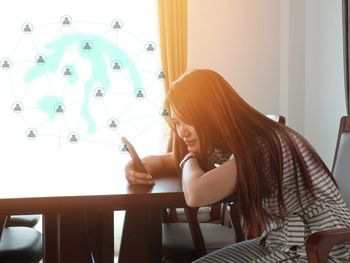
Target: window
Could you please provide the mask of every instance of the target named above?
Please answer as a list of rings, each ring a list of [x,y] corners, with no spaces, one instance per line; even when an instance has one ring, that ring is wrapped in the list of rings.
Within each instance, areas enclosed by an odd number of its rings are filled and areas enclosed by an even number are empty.
[[[2,156],[8,156],[2,166],[3,171],[11,171],[8,180],[17,180],[23,183],[23,196],[36,189],[26,189],[26,180],[47,180],[52,182],[52,189],[47,189],[52,195],[59,186],[66,188],[67,194],[85,194],[90,190],[95,193],[98,188],[112,192],[120,179],[124,178],[124,166],[130,157],[121,150],[120,136],[125,136],[133,143],[141,156],[162,151],[161,139],[165,129],[162,104],[163,100],[163,84],[164,74],[161,68],[161,62],[159,49],[156,0],[138,1],[112,1],[102,0],[93,2],[67,1],[46,1],[26,2],[14,0],[1,9],[0,26],[3,36],[0,45],[0,76],[2,91],[0,98],[0,112],[3,123],[0,132],[0,139]],[[85,176],[81,189],[71,188],[69,182],[82,179],[77,174]],[[104,184],[103,177],[113,180],[114,184]]]

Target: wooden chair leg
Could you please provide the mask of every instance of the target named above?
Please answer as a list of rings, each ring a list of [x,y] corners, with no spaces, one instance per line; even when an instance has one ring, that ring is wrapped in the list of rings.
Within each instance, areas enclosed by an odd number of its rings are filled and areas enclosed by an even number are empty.
[[[170,208],[169,211],[169,216],[170,222],[177,222],[178,218],[176,208]]]
[[[7,215],[3,214],[0,214],[0,240],[1,238],[2,231],[5,226],[7,222]]]
[[[236,235],[236,241],[239,242],[240,242],[246,239],[244,237],[241,225],[238,211],[238,207],[235,202],[228,203],[230,211],[231,223],[234,228]]]
[[[189,226],[191,233],[196,253],[198,257],[201,257],[207,254],[207,252],[204,240],[199,223],[197,218],[198,208],[192,208],[187,207],[185,210],[186,215]]]
[[[211,209],[210,213],[211,219],[211,221],[220,220],[221,220],[222,215],[221,210],[221,205],[223,204],[219,203],[218,203],[211,205],[210,209]]]

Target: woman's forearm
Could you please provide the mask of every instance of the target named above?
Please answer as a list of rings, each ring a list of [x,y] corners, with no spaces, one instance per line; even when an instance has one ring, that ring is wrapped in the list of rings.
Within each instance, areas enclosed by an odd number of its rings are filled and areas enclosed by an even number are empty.
[[[237,175],[237,169],[235,160],[230,160],[218,167],[206,172],[202,170],[198,162],[195,158],[189,158],[183,166],[182,175],[182,185],[186,201],[189,206],[198,207],[218,202],[236,191]]]
[[[190,206],[195,207],[203,206],[202,201],[204,198],[203,199],[202,195],[204,191],[201,188],[201,177],[204,173],[204,172],[200,167],[197,160],[194,158],[189,158],[182,166],[182,187],[184,192],[186,203]]]

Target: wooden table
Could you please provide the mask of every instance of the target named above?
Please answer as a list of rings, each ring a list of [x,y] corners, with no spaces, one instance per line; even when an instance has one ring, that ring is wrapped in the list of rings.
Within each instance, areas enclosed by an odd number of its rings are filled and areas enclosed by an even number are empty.
[[[171,207],[185,207],[185,202],[180,178],[173,176],[167,176],[156,181],[154,186],[130,186],[124,181],[117,186],[114,192],[105,194],[89,192],[85,195],[60,195],[57,190],[52,196],[46,192],[44,194],[40,192],[22,195],[11,192],[11,195],[0,193],[0,219],[9,214],[43,214],[44,263],[78,263],[90,262],[89,248],[94,252],[95,263],[113,263],[114,253],[113,210],[126,210],[120,252],[119,262],[160,262],[161,258],[161,209]],[[40,187],[45,190],[45,184]],[[89,236],[89,242],[87,242],[87,236]]]

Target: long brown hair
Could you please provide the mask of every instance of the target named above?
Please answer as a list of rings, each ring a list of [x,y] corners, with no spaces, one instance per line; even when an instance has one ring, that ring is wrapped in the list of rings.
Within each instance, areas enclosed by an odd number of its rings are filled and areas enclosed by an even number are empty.
[[[286,215],[282,181],[283,177],[282,140],[291,151],[294,165],[297,194],[300,195],[298,181],[296,177],[298,172],[302,174],[304,183],[309,193],[314,197],[311,179],[307,172],[307,166],[295,142],[291,138],[291,134],[298,135],[293,130],[268,118],[253,108],[240,97],[226,80],[216,72],[209,70],[195,70],[186,73],[175,82],[174,82],[167,95],[165,102],[166,107],[170,110],[174,110],[183,121],[193,126],[196,130],[200,141],[202,156],[200,162],[204,170],[208,155],[215,147],[233,153],[237,166],[237,192],[240,214],[242,218],[243,229],[247,237],[258,236],[271,221],[282,221]],[[169,118],[168,122],[173,130],[173,150],[178,163],[187,152],[187,148],[182,141],[176,134],[174,126]],[[266,210],[266,199],[276,194],[278,209],[271,213]],[[302,139],[305,144],[309,146],[312,154],[318,155],[307,142]],[[266,170],[266,155],[269,160],[268,172]],[[327,169],[321,160],[320,165]]]

